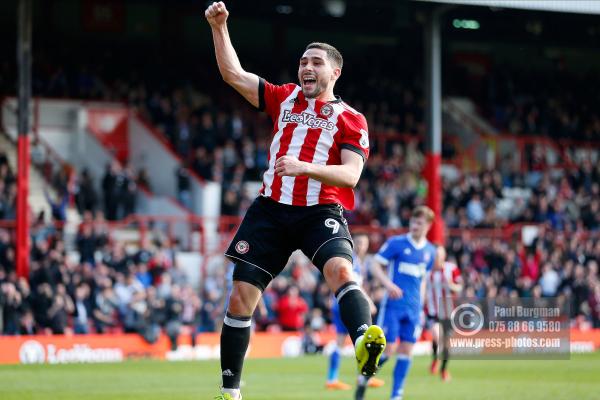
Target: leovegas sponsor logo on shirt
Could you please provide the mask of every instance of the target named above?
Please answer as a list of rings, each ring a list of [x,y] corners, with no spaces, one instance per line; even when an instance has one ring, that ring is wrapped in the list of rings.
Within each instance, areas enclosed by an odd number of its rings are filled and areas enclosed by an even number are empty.
[[[322,129],[333,130],[335,126],[333,122],[326,119],[320,118],[313,114],[307,112],[297,113],[292,113],[291,110],[285,110],[282,118],[282,122],[287,122],[302,124],[314,129]]]

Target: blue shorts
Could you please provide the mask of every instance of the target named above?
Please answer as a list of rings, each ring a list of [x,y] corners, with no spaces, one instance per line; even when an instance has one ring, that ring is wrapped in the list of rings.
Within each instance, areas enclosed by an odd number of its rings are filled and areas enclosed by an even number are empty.
[[[406,308],[390,308],[384,307],[378,318],[378,325],[382,326],[388,343],[395,343],[399,337],[401,342],[415,343],[417,340],[421,330],[420,315],[418,311]]]
[[[344,334],[342,335],[348,334],[347,329],[344,324],[342,320],[338,303],[336,299],[334,297],[333,301],[332,312],[332,321],[334,324],[336,329],[336,333],[339,334]]]

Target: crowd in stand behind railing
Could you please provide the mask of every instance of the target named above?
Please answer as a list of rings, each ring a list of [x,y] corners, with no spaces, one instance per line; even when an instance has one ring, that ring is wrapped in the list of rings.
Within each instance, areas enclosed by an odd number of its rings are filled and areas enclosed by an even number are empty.
[[[201,281],[199,290],[192,289],[192,283],[177,262],[178,244],[170,242],[160,230],[154,228],[138,246],[132,247],[122,242],[109,240],[109,226],[101,215],[94,217],[86,212],[75,241],[76,253],[67,255],[61,230],[37,220],[32,229],[31,271],[29,280],[17,277],[15,270],[14,235],[0,228],[0,333],[7,335],[23,335],[57,333],[127,332],[138,333],[152,343],[160,332],[166,332],[173,341],[184,331],[197,332],[218,330],[223,316],[225,295],[230,283],[231,266],[228,262],[209,268]],[[447,245],[450,260],[458,264],[465,283],[463,295],[485,298],[503,296],[544,297],[566,296],[570,300],[573,326],[584,328],[591,326],[600,327],[600,237],[597,231],[560,232],[547,225],[538,225],[537,237],[526,246],[518,239],[494,239],[469,229],[462,229],[448,238]],[[296,330],[308,325],[314,330],[326,329],[331,317],[331,295],[318,271],[302,256],[293,256],[286,271],[269,286],[255,316],[257,329],[278,330]],[[385,290],[371,277],[367,282],[368,292],[377,305],[382,299]],[[383,240],[383,230],[371,234],[373,252]]]
[[[532,166],[524,171],[515,167],[511,160],[504,160],[496,170],[487,170],[477,173],[458,171],[443,176],[443,215],[447,226],[453,228],[494,228],[517,222],[549,223],[552,228],[569,231],[579,229],[600,230],[600,149],[590,149],[586,156],[572,161],[572,167],[557,168],[545,163],[542,169]],[[407,227],[411,209],[425,201],[427,188],[422,176],[423,156],[414,142],[405,146],[397,143],[385,157],[380,154],[374,154],[367,163],[357,189],[357,209],[349,215],[349,221],[361,225],[374,225],[391,228]]]
[[[600,286],[598,266],[600,262],[600,237],[597,233],[591,237],[582,231],[568,235],[543,225],[538,236],[529,246],[524,246],[521,241],[490,240],[478,237],[477,232],[463,231],[462,237],[451,238],[448,242],[449,253],[453,255],[461,269],[465,284],[463,294],[469,296],[494,298],[500,296],[547,297],[566,296],[571,302],[571,315],[576,326],[584,327],[592,324],[596,327],[600,327]]]
[[[0,229],[0,331],[6,335],[17,335],[75,333],[137,332],[150,342],[157,340],[159,333],[164,330],[174,342],[184,325],[201,330],[212,329],[216,310],[210,302],[202,300],[176,262],[177,248],[169,243],[161,232],[152,232],[153,240],[147,239],[135,250],[126,249],[125,244],[120,242],[109,242],[107,223],[102,217],[94,218],[87,212],[77,234],[76,245],[79,256],[68,258],[61,230],[37,221],[32,230],[32,241],[30,275],[29,280],[17,277],[15,270],[14,244],[12,237],[7,230]]]
[[[48,218],[54,221],[66,221],[67,208],[72,205],[76,207],[80,214],[89,211],[103,213],[110,221],[122,219],[135,212],[137,194],[139,185],[149,190],[149,180],[144,170],[138,171],[137,177],[128,165],[124,168],[116,161],[106,166],[105,174],[101,177],[94,177],[86,168],[78,174],[71,166],[63,165],[55,170],[48,168],[44,162],[37,163],[33,153],[32,158],[35,167],[39,167],[42,174],[47,180],[49,187],[53,189],[53,194],[45,187],[44,192],[52,214]],[[17,191],[16,176],[9,164],[7,155],[4,151],[0,151],[0,220],[14,220],[16,216],[16,199]]]
[[[47,199],[52,209],[52,219],[65,222],[67,206],[73,205],[81,215],[86,212],[100,213],[111,221],[123,219],[129,215],[135,213],[136,201],[138,193],[138,186],[148,188],[147,179],[143,170],[139,172],[138,177],[134,176],[132,169],[128,166],[123,167],[116,160],[105,166],[105,174],[101,177],[94,177],[88,169],[83,169],[78,175],[74,169],[65,166],[50,177],[52,184],[57,194],[55,199],[47,194]]]
[[[589,237],[583,232],[569,236],[542,227],[538,237],[528,246],[515,239],[508,241],[483,237],[479,231],[464,230],[461,235],[448,238],[447,245],[450,261],[457,263],[465,283],[461,296],[482,298],[517,297],[537,298],[542,297],[564,297],[570,305],[572,327],[586,329],[593,326],[600,329],[600,278],[598,266],[600,262],[600,236]],[[314,330],[324,330],[331,321],[332,298],[326,284],[316,269],[312,267],[309,261],[301,257],[292,257],[288,266],[265,291],[264,300],[259,306],[255,316],[257,329],[299,329],[303,326],[309,326]],[[366,283],[367,290],[376,305],[380,305],[385,292],[381,284],[370,276]],[[217,270],[206,282],[205,292],[218,292],[215,282],[222,282],[224,270]],[[373,234],[371,239],[380,239],[378,234]]]

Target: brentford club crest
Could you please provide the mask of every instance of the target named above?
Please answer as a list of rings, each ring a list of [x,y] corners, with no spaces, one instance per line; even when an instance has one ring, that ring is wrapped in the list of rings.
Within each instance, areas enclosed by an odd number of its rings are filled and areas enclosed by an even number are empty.
[[[326,104],[321,107],[320,114],[324,116],[324,117],[328,117],[332,115],[333,113],[333,108],[331,105],[327,104]]]
[[[237,243],[235,246],[235,250],[240,254],[244,254],[248,252],[250,247],[248,243],[248,242],[242,240],[242,241],[237,242]]]

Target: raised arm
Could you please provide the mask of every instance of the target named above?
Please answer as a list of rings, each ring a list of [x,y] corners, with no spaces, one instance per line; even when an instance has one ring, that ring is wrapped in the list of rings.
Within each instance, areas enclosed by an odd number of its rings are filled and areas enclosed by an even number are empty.
[[[205,16],[211,27],[218,67],[223,79],[255,107],[259,107],[259,76],[245,71],[241,65],[239,59],[231,42],[227,26],[227,20],[229,13],[223,2],[214,2],[205,10]]]

